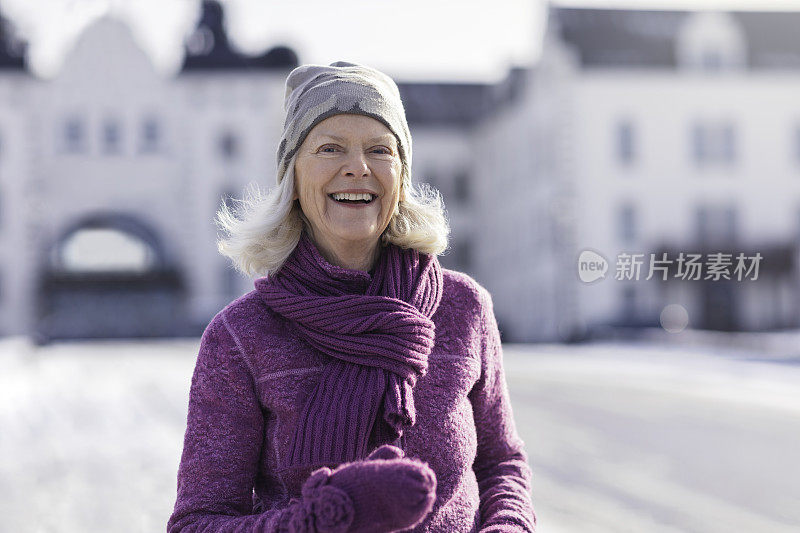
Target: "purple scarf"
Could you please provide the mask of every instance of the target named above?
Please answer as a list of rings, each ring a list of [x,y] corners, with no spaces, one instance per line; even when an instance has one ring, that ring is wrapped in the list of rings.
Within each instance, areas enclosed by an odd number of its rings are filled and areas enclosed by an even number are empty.
[[[438,307],[442,296],[442,272],[436,257],[390,244],[383,248],[372,275],[366,272],[339,267],[326,262],[304,230],[296,248],[278,272],[270,277],[256,280],[255,285],[265,302],[276,312],[292,321],[310,344],[333,359],[323,367],[321,380],[304,405],[284,466],[335,464],[366,457],[370,447],[399,439],[404,429],[415,424],[413,392],[417,379],[427,373],[427,358],[434,344],[434,325],[431,318]]]

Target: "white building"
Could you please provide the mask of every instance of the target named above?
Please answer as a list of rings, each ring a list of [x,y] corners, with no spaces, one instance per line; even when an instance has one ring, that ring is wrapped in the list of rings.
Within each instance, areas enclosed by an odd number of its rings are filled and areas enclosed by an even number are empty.
[[[796,240],[800,230],[800,104],[794,96],[800,88],[800,46],[792,36],[800,29],[800,14],[639,11],[551,7],[541,61],[533,68],[514,68],[500,84],[399,83],[414,141],[414,180],[434,184],[444,195],[453,230],[451,251],[442,257],[443,265],[468,272],[491,291],[502,332],[508,341],[568,340],[605,325],[656,325],[667,303],[685,306],[692,327],[760,329],[798,325],[800,306]],[[252,180],[267,188],[273,184],[286,74],[299,62],[293,51],[279,46],[259,57],[247,57],[230,48],[225,34],[222,9],[207,0],[180,74],[168,80],[157,75],[126,26],[109,18],[96,22],[84,33],[53,81],[39,81],[26,72],[18,43],[0,54],[0,334],[32,334],[39,338],[197,334],[224,304],[253,287],[216,252],[213,216],[223,196],[238,197]],[[645,280],[650,253],[675,259],[680,252],[761,252],[759,281],[684,281],[674,278]],[[587,284],[578,280],[578,254],[587,248],[603,254],[611,264],[606,279]],[[615,261],[621,252],[646,254],[640,280],[615,280]],[[106,242],[96,257],[89,252],[92,242]]]
[[[469,243],[472,260],[461,266],[488,287],[494,296],[497,316],[507,340],[525,341],[574,339],[607,326],[658,326],[663,308],[676,303],[688,312],[689,326],[724,330],[793,327],[800,325],[800,282],[797,241],[800,230],[800,105],[795,98],[800,80],[800,46],[794,37],[800,29],[800,13],[722,13],[564,8],[552,6],[540,62],[531,69],[512,70],[504,83],[483,89],[492,96],[461,106],[470,113],[486,108],[468,127],[455,123],[418,142],[446,168],[455,169],[466,160],[471,166],[473,199],[465,221],[454,219],[454,234]],[[587,285],[578,278],[578,256],[584,249],[599,252],[610,262],[606,278]],[[620,253],[643,255],[639,279],[614,279]],[[679,253],[699,254],[704,265],[699,279],[681,279],[677,267]],[[760,254],[758,278],[736,279],[736,257],[741,253],[746,259]],[[730,254],[723,279],[708,271],[709,254]],[[662,261],[666,252],[667,273],[649,272],[652,256]]]
[[[568,117],[573,154],[566,179],[576,193],[571,208],[576,225],[572,251],[575,265],[579,251],[589,248],[602,252],[611,263],[608,278],[590,285],[571,279],[577,287],[579,320],[589,327],[608,323],[657,325],[662,307],[673,302],[685,306],[692,326],[719,329],[760,329],[797,326],[800,315],[796,242],[800,225],[800,101],[796,98],[800,85],[800,13],[646,11],[551,8],[550,36],[578,60],[572,61],[561,112]],[[668,282],[655,278],[645,282],[650,252],[674,261],[680,252],[720,253],[762,254],[758,281],[680,280],[671,269]],[[646,253],[641,280],[613,280],[614,264],[619,253]]]
[[[269,186],[268,176],[274,175],[275,148],[280,135],[284,81],[298,60],[291,51],[279,46],[260,57],[246,58],[227,46],[219,4],[207,3],[181,72],[174,80],[159,77],[124,23],[106,18],[95,22],[80,38],[55,79],[43,82],[27,74],[21,62],[6,58],[15,68],[0,74],[0,114],[3,155],[0,164],[0,200],[3,223],[0,227],[0,331],[10,334],[31,333],[41,339],[89,336],[162,335],[195,333],[223,305],[252,285],[232,271],[214,247],[216,230],[211,219],[224,195],[239,195],[245,184],[256,179]],[[126,249],[134,260],[118,265],[117,255]],[[103,241],[104,251],[90,248]]]

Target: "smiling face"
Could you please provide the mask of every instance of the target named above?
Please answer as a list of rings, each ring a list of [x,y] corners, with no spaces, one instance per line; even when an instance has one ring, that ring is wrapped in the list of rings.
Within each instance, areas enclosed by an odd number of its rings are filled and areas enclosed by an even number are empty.
[[[299,199],[303,213],[311,224],[311,237],[324,254],[333,257],[351,257],[357,253],[372,254],[376,250],[380,236],[387,226],[400,198],[401,162],[396,136],[381,122],[368,116],[353,114],[338,114],[321,121],[309,133],[299,149],[295,163],[295,199]]]

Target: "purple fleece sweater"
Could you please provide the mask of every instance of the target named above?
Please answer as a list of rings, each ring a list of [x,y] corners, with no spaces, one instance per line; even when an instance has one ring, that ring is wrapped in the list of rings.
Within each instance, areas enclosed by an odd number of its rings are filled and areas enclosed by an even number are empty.
[[[186,434],[178,476],[177,499],[167,532],[274,532],[292,497],[299,497],[302,480],[280,475],[277,466],[286,451],[305,400],[319,379],[322,366],[331,358],[308,345],[293,324],[267,307],[255,289],[230,303],[214,317],[204,332],[191,385]],[[443,297],[433,318],[436,335],[427,373],[418,380],[413,393],[417,413],[416,424],[407,430],[399,442],[407,457],[426,461],[437,477],[436,501],[430,513],[413,532],[534,532],[536,520],[530,496],[531,473],[523,443],[516,431],[502,365],[502,347],[489,293],[469,276],[443,268]],[[351,280],[354,292],[364,292],[364,280]]]

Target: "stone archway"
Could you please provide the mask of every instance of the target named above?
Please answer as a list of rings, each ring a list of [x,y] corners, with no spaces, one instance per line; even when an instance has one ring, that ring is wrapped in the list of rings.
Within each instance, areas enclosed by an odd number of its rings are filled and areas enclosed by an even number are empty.
[[[185,310],[185,289],[181,273],[153,229],[137,217],[123,213],[101,212],[83,217],[68,225],[45,249],[38,289],[36,340],[40,343],[58,339],[163,337],[191,334]]]

